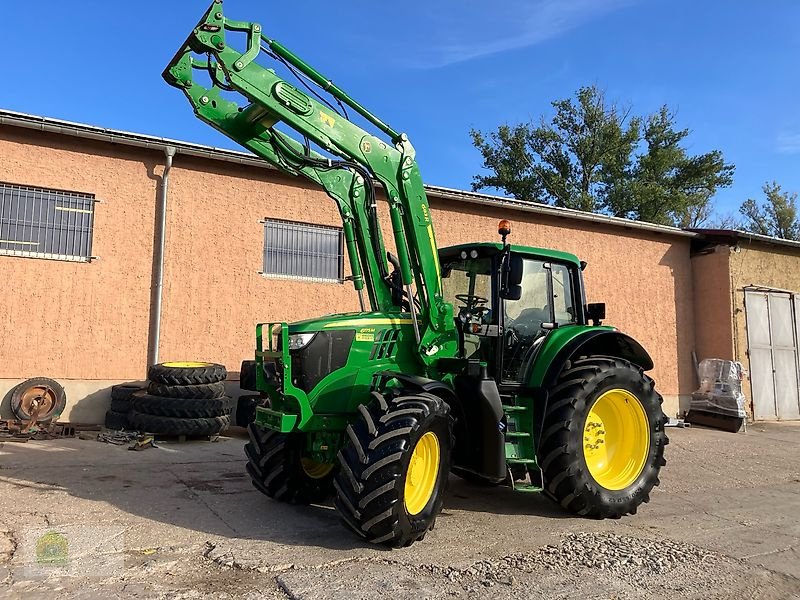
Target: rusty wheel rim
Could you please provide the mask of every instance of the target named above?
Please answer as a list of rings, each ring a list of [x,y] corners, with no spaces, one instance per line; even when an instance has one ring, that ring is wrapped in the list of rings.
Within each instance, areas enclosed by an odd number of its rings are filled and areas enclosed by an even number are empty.
[[[44,418],[50,415],[56,407],[57,399],[56,392],[48,386],[44,385],[36,385],[25,390],[22,395],[20,401],[20,409],[30,416],[33,416],[35,412],[38,419]]]

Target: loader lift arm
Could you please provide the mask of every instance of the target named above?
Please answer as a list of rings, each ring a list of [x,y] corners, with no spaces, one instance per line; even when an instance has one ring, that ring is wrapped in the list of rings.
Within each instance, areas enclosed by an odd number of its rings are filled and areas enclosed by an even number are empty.
[[[440,266],[427,198],[413,148],[405,133],[398,133],[277,41],[267,37],[258,23],[234,21],[223,16],[222,0],[215,0],[163,73],[164,80],[183,91],[199,118],[278,168],[293,175],[301,175],[323,187],[339,208],[354,284],[363,305],[362,289],[366,288],[372,311],[399,312],[393,298],[384,245],[377,219],[374,179],[382,184],[387,197],[401,280],[414,320],[421,360],[429,366],[445,346],[452,350],[456,343],[452,306],[443,299]],[[292,71],[304,85],[303,76],[332,96],[342,109],[342,114],[309,86],[312,96],[288,83],[272,69],[264,67],[255,60],[263,55]],[[350,107],[389,138],[388,142],[373,135],[349,120],[343,105]],[[240,52],[228,43],[231,32],[246,38],[246,51]],[[207,88],[192,79],[194,70],[207,71],[211,84]],[[280,123],[303,136],[302,143],[274,128]],[[239,92],[248,102],[242,106],[226,98],[227,92]],[[332,159],[311,149],[308,140],[337,158]]]

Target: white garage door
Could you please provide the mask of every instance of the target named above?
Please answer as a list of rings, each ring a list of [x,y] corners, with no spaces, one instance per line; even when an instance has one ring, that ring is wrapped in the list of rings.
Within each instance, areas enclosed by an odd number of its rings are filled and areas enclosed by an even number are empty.
[[[800,314],[800,296],[786,292],[745,290],[745,303],[754,419],[800,419],[800,395],[798,391],[800,372],[798,365],[798,344],[797,327]]]

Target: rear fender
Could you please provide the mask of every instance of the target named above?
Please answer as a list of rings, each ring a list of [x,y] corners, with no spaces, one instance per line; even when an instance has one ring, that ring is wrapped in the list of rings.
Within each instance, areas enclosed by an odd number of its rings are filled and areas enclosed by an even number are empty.
[[[562,342],[559,348],[554,348],[548,353],[552,358],[544,369],[538,370],[541,375],[541,379],[531,385],[548,389],[554,385],[567,362],[583,356],[609,356],[624,359],[640,367],[646,371],[652,369],[654,365],[651,357],[638,341],[626,334],[614,329],[606,328],[585,328],[583,331]]]
[[[536,438],[537,451],[541,440],[544,420],[549,400],[549,391],[556,383],[560,374],[570,361],[585,356],[608,356],[625,359],[645,370],[653,369],[653,360],[641,344],[631,337],[610,327],[586,327],[574,328],[554,329],[546,340],[535,364],[530,382],[531,391],[534,398],[534,422],[538,424],[539,432]]]

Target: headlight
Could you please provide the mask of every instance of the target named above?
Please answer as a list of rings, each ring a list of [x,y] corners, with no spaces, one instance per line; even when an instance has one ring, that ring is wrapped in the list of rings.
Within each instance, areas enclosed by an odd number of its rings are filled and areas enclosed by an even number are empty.
[[[289,335],[289,350],[299,350],[303,348],[310,343],[316,334],[315,332],[311,333],[305,333],[293,334]]]

